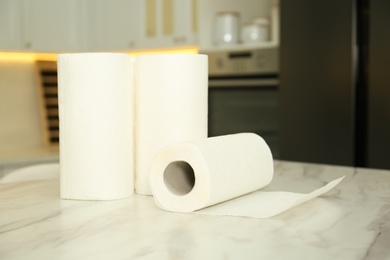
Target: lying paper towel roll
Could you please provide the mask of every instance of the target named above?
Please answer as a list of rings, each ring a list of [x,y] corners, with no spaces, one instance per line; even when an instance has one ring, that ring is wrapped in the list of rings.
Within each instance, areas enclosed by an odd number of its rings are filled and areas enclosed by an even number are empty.
[[[156,153],[164,146],[172,143],[207,137],[207,119],[208,105],[207,101],[208,85],[208,61],[206,55],[188,54],[159,54],[155,55],[141,55],[137,57],[136,83],[136,166],[135,191],[140,194],[151,195],[149,180],[149,172],[152,160]]]
[[[195,212],[201,214],[242,216],[260,218],[271,217],[312,198],[320,195],[334,187],[342,178],[338,179],[319,189],[309,194],[305,194],[286,192],[267,192],[255,191],[271,183],[273,175],[273,161],[271,152],[268,146],[260,136],[250,133],[239,134],[216,137],[195,141],[172,144],[162,149],[154,158],[151,169],[150,182],[155,201],[163,209],[175,212]]]
[[[110,200],[126,198],[132,194],[134,189],[133,174],[133,131],[134,109],[133,76],[132,61],[129,55],[125,54],[105,53],[83,53],[81,54],[62,54],[58,56],[58,84],[60,131],[60,146],[61,198],[67,199],[90,200]]]

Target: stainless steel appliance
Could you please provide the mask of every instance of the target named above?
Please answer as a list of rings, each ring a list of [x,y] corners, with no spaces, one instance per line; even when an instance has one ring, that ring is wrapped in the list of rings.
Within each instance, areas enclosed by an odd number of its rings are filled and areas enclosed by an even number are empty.
[[[278,108],[279,104],[278,97],[279,75],[279,52],[277,47],[268,47],[266,48],[258,48],[222,51],[203,52],[209,56],[209,136],[213,136],[243,132],[253,132],[258,134],[263,137],[270,147],[275,158],[278,158],[279,148]]]
[[[284,1],[281,5],[281,88],[280,96],[281,108],[281,144],[281,159],[380,168],[390,168],[390,79],[388,69],[390,61],[390,32],[387,27],[390,22],[390,0],[348,0],[344,1],[297,0],[293,1]]]

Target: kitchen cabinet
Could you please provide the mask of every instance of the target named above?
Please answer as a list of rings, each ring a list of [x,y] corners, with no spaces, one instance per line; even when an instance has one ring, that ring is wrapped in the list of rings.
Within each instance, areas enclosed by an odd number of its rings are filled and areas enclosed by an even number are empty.
[[[20,41],[20,21],[19,23],[20,17],[20,9],[19,2],[14,0],[0,0],[0,35],[1,33],[0,42],[0,50],[17,50],[21,48]]]
[[[139,38],[141,17],[140,8],[141,1],[133,0],[114,0],[110,1],[102,0],[97,0],[88,2],[88,10],[89,16],[88,23],[88,39],[87,48],[91,51],[118,50],[125,50],[139,47]]]
[[[141,22],[141,30],[140,41],[143,47],[149,48],[194,45],[196,44],[197,24],[197,19],[196,10],[197,0],[147,0],[142,2],[140,9],[141,16],[143,20]]]
[[[197,22],[196,10],[197,0],[148,0],[144,1],[128,0],[115,0],[111,1],[97,0],[80,1],[74,0],[63,1],[59,0],[0,0],[0,31],[4,37],[0,38],[0,49],[42,52],[110,51],[116,51],[134,49],[172,47],[196,44]]]
[[[54,52],[77,51],[81,49],[81,31],[80,27],[82,14],[81,4],[76,0],[70,0],[66,1],[58,0],[42,0],[38,1],[28,0],[21,0],[21,33],[22,37],[21,42],[23,50],[27,50],[43,52]]]

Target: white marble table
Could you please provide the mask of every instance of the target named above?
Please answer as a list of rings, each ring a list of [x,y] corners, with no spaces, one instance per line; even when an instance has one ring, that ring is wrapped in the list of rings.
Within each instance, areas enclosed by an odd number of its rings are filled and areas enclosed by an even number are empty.
[[[51,148],[43,148],[20,150],[14,151],[0,152],[0,179],[16,169],[38,164],[47,163],[53,163],[59,161],[59,154],[58,147],[53,147]]]
[[[58,180],[34,181],[5,184],[0,184],[0,259],[174,259],[355,259],[390,259],[390,171],[374,170],[275,161],[276,173],[273,181],[265,190],[284,190],[302,192],[308,192],[337,177],[346,175],[345,179],[333,190],[324,195],[270,219],[257,219],[234,217],[221,217],[165,212],[158,208],[151,197],[135,195],[129,199],[105,202],[95,202],[60,200]]]

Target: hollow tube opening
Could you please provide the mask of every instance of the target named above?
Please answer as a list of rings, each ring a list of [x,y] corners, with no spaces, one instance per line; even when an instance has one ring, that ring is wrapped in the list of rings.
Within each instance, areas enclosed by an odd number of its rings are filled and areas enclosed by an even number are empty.
[[[163,175],[165,184],[169,191],[176,195],[182,196],[188,194],[193,188],[195,184],[195,176],[193,168],[187,162],[183,161],[174,161],[169,164],[166,168]]]

